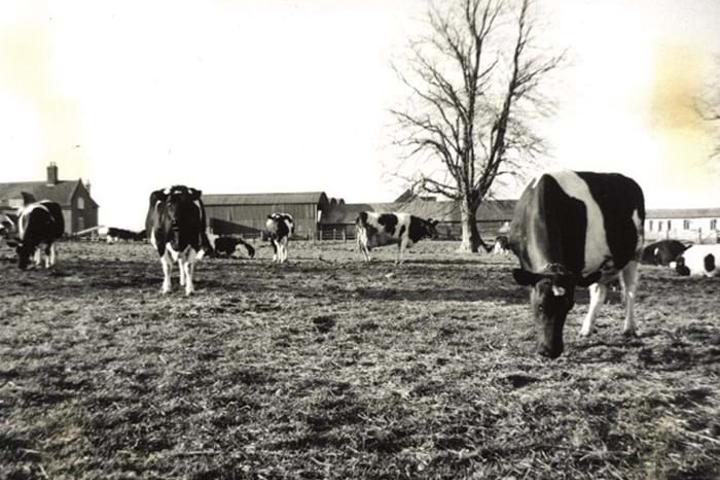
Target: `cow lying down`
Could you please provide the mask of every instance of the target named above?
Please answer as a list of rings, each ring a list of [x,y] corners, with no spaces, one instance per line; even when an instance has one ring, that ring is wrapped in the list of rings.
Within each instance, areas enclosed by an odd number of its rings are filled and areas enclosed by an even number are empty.
[[[356,219],[356,237],[359,250],[363,254],[365,261],[371,261],[370,252],[372,248],[393,244],[398,244],[398,256],[395,263],[400,264],[403,260],[403,254],[405,250],[424,238],[433,238],[437,237],[436,226],[438,221],[430,219],[426,220],[407,213],[379,213],[367,211],[362,211]]]
[[[233,255],[236,249],[237,245],[242,245],[246,250],[249,257],[254,259],[255,251],[254,247],[241,238],[230,236],[224,236],[208,235],[213,251],[214,256],[219,257],[229,257]]]
[[[720,244],[712,244],[708,245],[695,245],[689,248],[679,255],[675,261],[670,263],[671,268],[675,269],[677,273],[683,276],[702,276],[711,277],[720,276]]]

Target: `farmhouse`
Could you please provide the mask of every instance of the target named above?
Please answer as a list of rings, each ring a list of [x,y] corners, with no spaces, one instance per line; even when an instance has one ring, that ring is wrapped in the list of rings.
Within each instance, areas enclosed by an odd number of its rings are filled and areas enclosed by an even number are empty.
[[[205,206],[210,228],[215,234],[241,234],[247,237],[253,237],[260,236],[265,229],[265,223],[269,214],[275,212],[289,213],[295,218],[295,236],[303,238],[312,239],[317,238],[318,222],[322,214],[327,211],[331,203],[324,192],[299,192],[297,193],[265,193],[243,194],[213,194],[203,195],[203,202]],[[337,204],[339,200],[333,199],[333,204]]]
[[[437,229],[440,238],[449,239],[458,239],[461,235],[460,208],[458,202],[448,201],[438,201],[433,197],[410,197],[404,194],[394,202],[384,203],[371,203],[339,204],[331,207],[320,219],[320,229],[322,238],[353,238],[355,234],[355,221],[359,212],[364,211],[389,212],[407,212],[420,217],[440,220]],[[485,200],[477,210],[477,222],[479,233],[484,240],[493,240],[512,217],[517,200]]]
[[[720,226],[720,208],[695,208],[691,209],[649,209],[646,214],[645,229],[646,240],[669,239],[686,240],[698,243],[717,243]]]
[[[22,192],[30,193],[38,200],[48,199],[57,202],[63,210],[66,234],[78,232],[91,227],[97,226],[99,205],[92,199],[88,185],[82,183],[81,179],[73,180],[59,180],[58,167],[54,162],[47,167],[47,177],[45,181],[35,181],[0,183],[0,211],[15,210],[23,205]]]

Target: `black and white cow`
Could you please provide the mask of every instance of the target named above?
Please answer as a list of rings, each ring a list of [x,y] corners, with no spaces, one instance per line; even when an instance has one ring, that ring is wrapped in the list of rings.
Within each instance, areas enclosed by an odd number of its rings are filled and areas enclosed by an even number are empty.
[[[640,261],[642,264],[668,266],[672,262],[683,252],[689,247],[678,240],[662,240],[646,245],[643,249]]]
[[[505,255],[510,253],[509,240],[506,235],[498,235],[495,240],[495,242],[491,250],[492,253],[498,255]]]
[[[686,276],[704,276],[711,277],[720,276],[720,244],[711,244],[707,245],[696,245],[692,246],[680,254],[675,261],[670,263],[670,266],[674,268],[679,275]]]
[[[563,350],[563,327],[568,313],[574,304],[574,293],[577,286],[588,286],[590,291],[590,305],[580,333],[585,337],[591,333],[598,310],[604,301],[609,283],[619,277],[626,301],[624,333],[628,335],[634,334],[635,326],[633,309],[638,278],[638,262],[643,242],[643,224],[645,216],[644,196],[641,188],[635,181],[620,174],[562,171],[540,175],[527,186],[516,207],[511,225],[510,246],[519,259],[521,268],[513,270],[513,276],[518,284],[531,286],[531,305],[537,329],[538,345],[540,354],[553,358],[559,357]]]
[[[254,246],[252,246],[241,238],[229,236],[218,236],[211,242],[213,245],[213,249],[216,256],[230,256],[235,252],[237,245],[243,245],[246,249],[249,257],[254,259],[255,251]]]
[[[206,214],[201,198],[201,191],[181,185],[151,192],[148,213],[146,219],[146,231],[150,241],[159,254],[164,274],[162,293],[171,292],[171,276],[173,263],[178,262],[180,273],[180,285],[184,285],[186,296],[194,293],[194,266],[196,261],[201,259],[210,247],[206,233]]]
[[[12,217],[7,217],[9,221],[3,231],[8,228],[6,239],[6,243],[15,248],[18,256],[18,266],[22,269],[26,269],[30,262],[30,258],[34,256],[36,265],[40,266],[43,256],[46,269],[54,265],[56,260],[56,253],[54,243],[64,235],[65,224],[62,209],[58,203],[47,200],[31,203],[19,209],[17,222],[14,226],[10,224]]]
[[[273,262],[283,263],[287,260],[288,254],[288,242],[290,238],[294,233],[295,228],[295,224],[293,216],[287,213],[271,213],[266,220],[266,232],[273,248]]]
[[[359,249],[367,262],[371,260],[370,254],[371,248],[394,244],[398,244],[398,256],[395,263],[400,265],[405,250],[424,238],[437,238],[436,226],[438,221],[430,219],[425,220],[407,213],[379,213],[368,211],[362,211],[356,219],[356,238]]]

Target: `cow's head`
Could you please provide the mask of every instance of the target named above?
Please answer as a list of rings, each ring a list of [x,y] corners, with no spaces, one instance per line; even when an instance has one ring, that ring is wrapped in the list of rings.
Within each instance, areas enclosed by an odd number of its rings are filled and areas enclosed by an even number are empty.
[[[161,220],[167,230],[168,240],[175,249],[179,248],[180,237],[190,233],[204,230],[202,223],[202,214],[200,205],[201,191],[196,189],[184,186],[174,186],[167,189],[154,191],[151,195],[151,204],[161,204],[162,216]]]
[[[423,235],[425,238],[436,239],[438,236],[437,230],[436,228],[439,222],[438,220],[434,220],[430,218],[426,220],[422,220],[422,228],[425,230]]]
[[[689,268],[686,266],[685,259],[681,254],[675,261],[670,263],[670,267],[675,269],[678,274],[682,276],[689,276],[691,272]]]
[[[521,269],[513,269],[513,277],[519,285],[531,286],[531,307],[536,326],[538,350],[540,354],[554,359],[560,356],[564,350],[563,337],[563,328],[568,313],[574,304],[574,292],[576,285],[587,286],[597,281],[600,276],[599,272],[583,278],[568,272],[561,264],[548,264],[542,273],[531,272]]]
[[[25,243],[18,238],[13,237],[11,238],[6,238],[6,242],[10,247],[14,248],[17,254],[18,258],[18,267],[23,270],[27,268],[30,263],[31,258],[34,256],[36,248],[35,247]]]

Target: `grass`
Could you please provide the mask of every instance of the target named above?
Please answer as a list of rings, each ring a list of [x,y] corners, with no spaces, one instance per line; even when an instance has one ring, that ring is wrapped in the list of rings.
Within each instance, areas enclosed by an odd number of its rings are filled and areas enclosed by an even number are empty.
[[[378,250],[375,262],[363,265],[350,243],[294,243],[286,266],[271,265],[269,248],[262,247],[256,258],[206,259],[197,266],[196,295],[186,299],[177,285],[171,295],[161,296],[161,267],[149,244],[62,243],[59,247],[59,265],[53,270],[18,271],[7,249],[0,256],[0,478],[180,478],[185,479],[314,478],[542,478],[703,479],[720,477],[720,326],[717,319],[720,280],[677,278],[671,270],[644,267],[636,310],[640,337],[626,340],[621,336],[622,312],[618,293],[610,295],[590,339],[578,338],[580,317],[587,311],[587,292],[580,292],[565,329],[566,353],[553,362],[536,356],[526,291],[511,281],[512,258],[458,255],[450,242],[419,243],[402,268],[392,266],[395,249]]]

